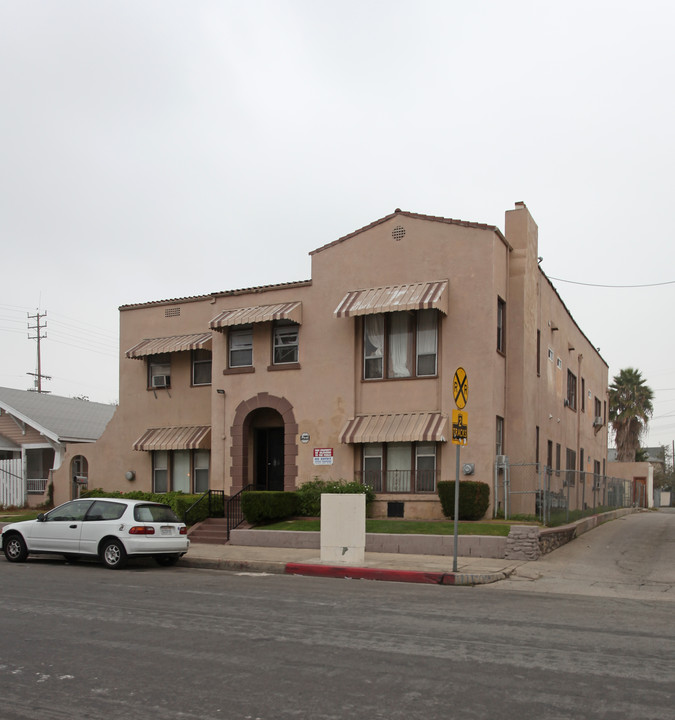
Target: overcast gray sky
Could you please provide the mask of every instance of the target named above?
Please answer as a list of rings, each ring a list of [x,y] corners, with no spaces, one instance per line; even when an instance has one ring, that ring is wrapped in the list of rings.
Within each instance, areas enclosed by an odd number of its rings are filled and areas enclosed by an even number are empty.
[[[538,224],[541,262],[577,322],[610,364],[610,380],[622,367],[638,367],[657,396],[648,444],[671,443],[675,437],[675,339],[670,324],[675,299],[672,206],[674,194],[675,6],[672,2],[553,2],[434,0],[284,0],[210,1],[0,0],[0,226],[3,270],[0,285],[0,385],[28,390],[36,367],[36,342],[28,339],[27,315],[47,311],[47,337],[42,343],[43,372],[53,378],[45,386],[57,394],[111,403],[118,397],[118,309],[119,305],[310,278],[309,252],[397,209],[504,226],[504,211],[524,200]]]

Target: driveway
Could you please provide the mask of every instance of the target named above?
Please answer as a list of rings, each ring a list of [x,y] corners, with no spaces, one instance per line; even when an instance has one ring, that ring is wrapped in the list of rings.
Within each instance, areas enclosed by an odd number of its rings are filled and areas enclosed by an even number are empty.
[[[657,511],[645,511],[625,516],[594,529],[537,561],[524,564],[508,579],[493,586],[485,586],[485,591],[514,590],[627,598],[675,602],[675,508],[663,508]]]

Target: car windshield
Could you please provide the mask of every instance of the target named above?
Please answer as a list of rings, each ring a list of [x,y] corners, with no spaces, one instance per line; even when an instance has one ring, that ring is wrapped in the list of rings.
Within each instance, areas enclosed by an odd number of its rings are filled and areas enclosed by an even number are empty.
[[[163,522],[178,523],[180,520],[169,506],[156,504],[150,504],[146,505],[137,505],[134,509],[134,520],[142,522]]]

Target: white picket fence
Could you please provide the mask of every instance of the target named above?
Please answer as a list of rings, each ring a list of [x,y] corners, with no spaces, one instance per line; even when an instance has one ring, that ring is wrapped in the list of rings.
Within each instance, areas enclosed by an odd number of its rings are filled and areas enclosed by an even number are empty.
[[[0,460],[0,508],[13,506],[22,507],[25,502],[25,485],[23,475],[23,466],[22,461],[19,457],[18,459]]]

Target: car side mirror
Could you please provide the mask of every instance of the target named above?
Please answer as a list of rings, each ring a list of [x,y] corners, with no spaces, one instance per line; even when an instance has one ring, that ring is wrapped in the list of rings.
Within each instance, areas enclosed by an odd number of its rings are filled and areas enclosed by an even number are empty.
[[[36,518],[37,521],[40,522],[44,522],[45,518],[45,514],[43,513],[39,513]]]

